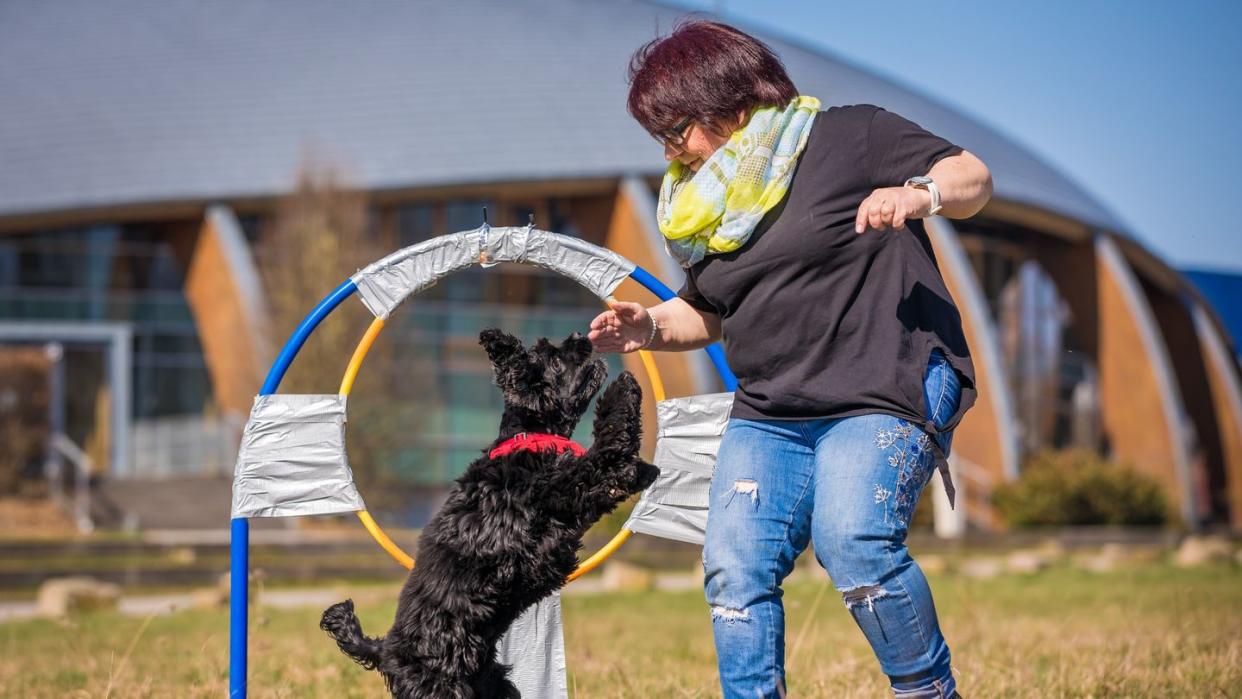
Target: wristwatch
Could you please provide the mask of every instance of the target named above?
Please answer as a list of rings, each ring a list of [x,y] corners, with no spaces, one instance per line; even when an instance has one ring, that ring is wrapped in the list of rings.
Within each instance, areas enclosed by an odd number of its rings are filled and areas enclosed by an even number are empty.
[[[931,207],[928,213],[929,216],[937,214],[941,209],[941,199],[939,189],[931,178],[926,176],[918,176],[907,179],[903,186],[923,189],[927,190],[931,195]]]

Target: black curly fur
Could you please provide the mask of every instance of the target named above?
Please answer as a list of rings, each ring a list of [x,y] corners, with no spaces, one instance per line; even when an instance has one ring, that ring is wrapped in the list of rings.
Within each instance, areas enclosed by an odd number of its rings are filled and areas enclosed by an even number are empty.
[[[591,342],[575,332],[558,347],[543,339],[527,350],[516,337],[491,328],[480,334],[506,404],[497,439],[457,480],[445,503],[424,530],[417,548],[417,565],[401,591],[394,625],[382,639],[365,637],[349,599],[325,610],[320,626],[334,638],[343,652],[364,667],[380,671],[391,694],[402,699],[487,699],[521,697],[496,657],[495,644],[522,611],[561,587],[575,567],[582,536],[591,525],[625,499],[651,485],[659,471],[638,456],[641,434],[641,388],[628,371],[607,387],[596,407],[593,445],[583,456],[547,451],[516,451],[494,459],[485,455],[495,446],[521,432],[550,433],[568,437],[606,378],[606,366],[601,359],[591,360]]]

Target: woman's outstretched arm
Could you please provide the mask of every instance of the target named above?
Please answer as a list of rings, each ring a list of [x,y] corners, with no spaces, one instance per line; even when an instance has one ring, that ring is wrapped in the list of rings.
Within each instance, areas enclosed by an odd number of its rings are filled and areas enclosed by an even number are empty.
[[[680,298],[673,299],[647,309],[637,303],[617,301],[612,303],[609,310],[600,314],[591,322],[588,336],[598,352],[628,353],[641,349],[667,351],[683,351],[701,348],[719,339],[721,334],[719,315],[697,309]]]

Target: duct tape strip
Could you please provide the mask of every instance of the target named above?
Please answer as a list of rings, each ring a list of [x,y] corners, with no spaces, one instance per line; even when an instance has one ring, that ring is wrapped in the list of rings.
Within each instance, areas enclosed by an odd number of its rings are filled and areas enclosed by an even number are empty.
[[[364,304],[377,318],[385,318],[409,296],[436,283],[440,279],[456,271],[474,264],[490,265],[502,262],[528,263],[553,271],[577,281],[601,298],[607,298],[634,269],[634,264],[613,252],[580,239],[527,227],[491,228],[485,225],[477,230],[445,235],[405,248],[367,266],[351,277]]]
[[[519,690],[522,697],[537,697],[541,699],[568,699],[568,690],[566,676],[567,667],[563,634],[560,593],[558,591],[531,606],[518,617],[497,643],[498,661],[512,668],[509,678]]]
[[[335,395],[272,394],[256,397],[243,434],[234,476],[232,517],[281,517],[351,512],[366,509],[355,485],[345,450],[346,397]]]
[[[655,482],[644,492],[625,525],[626,529],[655,536],[701,545],[704,541],[710,485],[716,461],[716,455],[731,412],[733,393],[717,393],[664,400],[657,405],[658,434],[654,464],[662,470]]]

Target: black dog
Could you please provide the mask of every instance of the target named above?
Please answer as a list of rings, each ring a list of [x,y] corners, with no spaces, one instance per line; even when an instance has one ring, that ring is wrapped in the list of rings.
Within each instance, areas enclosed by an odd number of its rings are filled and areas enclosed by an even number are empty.
[[[364,636],[350,599],[325,610],[320,626],[334,638],[342,651],[364,667],[379,670],[394,697],[424,699],[491,699],[521,696],[496,658],[496,643],[522,611],[561,587],[575,568],[583,534],[598,519],[653,482],[659,470],[638,457],[641,433],[641,388],[627,371],[609,386],[597,404],[592,447],[585,452],[567,439],[606,378],[606,363],[590,359],[592,343],[575,332],[559,348],[545,339],[526,350],[518,339],[491,328],[480,334],[505,402],[499,434],[488,454],[472,463],[456,483],[447,500],[423,532],[417,548],[417,564],[401,592],[394,625],[383,639]],[[533,439],[536,446],[507,451],[519,441]]]

